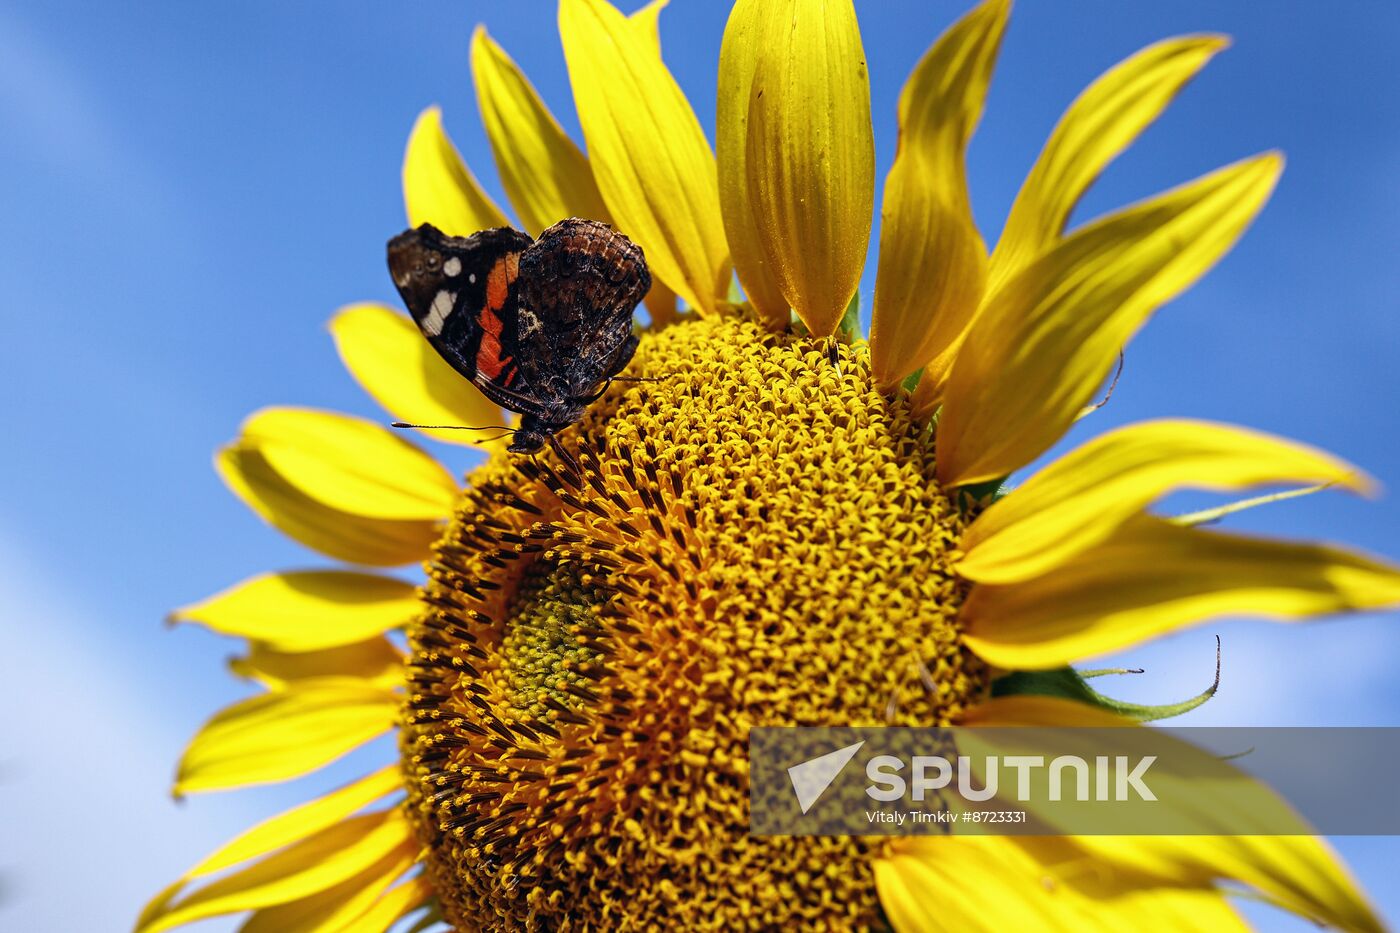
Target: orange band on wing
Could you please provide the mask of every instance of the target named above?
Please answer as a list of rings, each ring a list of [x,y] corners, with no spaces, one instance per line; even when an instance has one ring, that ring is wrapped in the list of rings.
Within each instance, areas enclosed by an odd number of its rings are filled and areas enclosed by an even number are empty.
[[[488,274],[486,293],[486,307],[498,312],[505,304],[508,296],[509,286],[517,279],[518,271],[519,254],[512,253],[497,261]]]
[[[509,288],[518,275],[518,254],[511,254],[495,262],[488,274],[486,286],[486,301],[479,314],[479,325],[487,332],[499,337],[503,326],[499,313],[504,307],[509,295]]]
[[[503,322],[498,314],[490,306],[482,307],[478,320],[480,326],[485,334],[498,339],[503,329]]]
[[[497,379],[510,358],[503,356],[500,338],[503,328],[503,321],[499,313],[504,307],[509,295],[510,285],[517,279],[519,254],[512,253],[497,261],[488,274],[486,286],[486,301],[479,314],[478,322],[482,329],[482,337],[478,350],[476,364],[478,372],[493,380]]]
[[[497,379],[507,364],[511,361],[510,357],[502,355],[502,348],[495,336],[489,333],[484,333],[478,351],[476,362],[476,366],[479,373],[492,380]]]

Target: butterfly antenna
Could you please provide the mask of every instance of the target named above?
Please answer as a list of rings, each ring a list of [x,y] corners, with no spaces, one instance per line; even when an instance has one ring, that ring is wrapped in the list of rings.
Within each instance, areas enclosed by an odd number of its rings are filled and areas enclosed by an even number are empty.
[[[610,379],[609,382],[634,383],[655,383],[662,382],[669,378],[675,374],[664,374],[660,376],[651,376],[647,377],[637,376],[615,376]]]
[[[515,429],[511,429],[504,426],[496,425],[475,427],[471,426],[449,425],[430,425],[402,422],[391,422],[390,427],[398,429],[441,430],[466,430],[475,431],[502,430],[508,434],[515,433]]]
[[[517,429],[513,429],[497,425],[476,427],[455,425],[426,425],[403,422],[392,422],[390,426],[399,429],[484,431],[497,430],[504,432],[495,436],[482,439],[486,443],[491,443],[506,437],[518,433]]]

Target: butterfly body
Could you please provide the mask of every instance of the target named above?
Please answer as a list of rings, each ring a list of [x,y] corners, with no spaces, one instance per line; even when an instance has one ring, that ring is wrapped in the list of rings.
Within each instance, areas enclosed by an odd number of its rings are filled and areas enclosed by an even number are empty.
[[[554,434],[577,422],[608,381],[624,368],[638,345],[632,330],[632,312],[652,283],[641,249],[605,223],[571,218],[551,226],[536,240],[510,228],[489,229],[466,237],[451,237],[426,224],[396,236],[387,246],[391,276],[421,332],[441,356],[494,402],[523,416],[510,449],[521,453],[537,450]]]

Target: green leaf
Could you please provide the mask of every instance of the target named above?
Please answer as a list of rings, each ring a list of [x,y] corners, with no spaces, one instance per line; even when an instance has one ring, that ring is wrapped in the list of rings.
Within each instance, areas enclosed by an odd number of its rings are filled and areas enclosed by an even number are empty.
[[[1098,677],[1111,675],[1140,674],[1146,672],[1141,668],[1105,668],[1101,669],[1082,670],[1078,672],[1080,676],[1086,680]]]
[[[1009,490],[1005,491],[1001,489],[1009,477],[1002,477],[994,479],[959,487],[960,500],[966,507],[977,503],[985,506],[989,505],[1006,495]]]
[[[1058,697],[1092,705],[1131,719],[1146,722],[1179,716],[1202,705],[1214,696],[1219,686],[1221,666],[1220,640],[1217,635],[1216,669],[1213,684],[1197,695],[1174,704],[1152,705],[1135,704],[1116,700],[1099,693],[1087,685],[1086,678],[1116,673],[1136,673],[1140,671],[1127,669],[1101,669],[1081,673],[1069,667],[1040,671],[1019,671],[1010,673],[994,681],[991,686],[991,696],[1032,695]]]
[[[1097,705],[1095,692],[1090,689],[1079,674],[1069,666],[1041,671],[1018,671],[1009,673],[993,681],[991,685],[992,697],[1027,695],[1057,697]]]

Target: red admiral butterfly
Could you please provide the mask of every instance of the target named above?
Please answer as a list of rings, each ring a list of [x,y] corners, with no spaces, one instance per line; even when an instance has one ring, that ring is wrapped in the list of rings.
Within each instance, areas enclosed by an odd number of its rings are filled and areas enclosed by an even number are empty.
[[[537,240],[508,227],[481,231],[467,237],[449,237],[428,223],[394,237],[388,244],[388,265],[396,286],[422,333],[439,354],[494,402],[523,416],[509,450],[530,453],[581,418],[586,406],[597,398],[630,360],[639,342],[632,330],[632,312],[650,288],[651,278],[641,249],[607,224],[573,217],[551,226]]]

